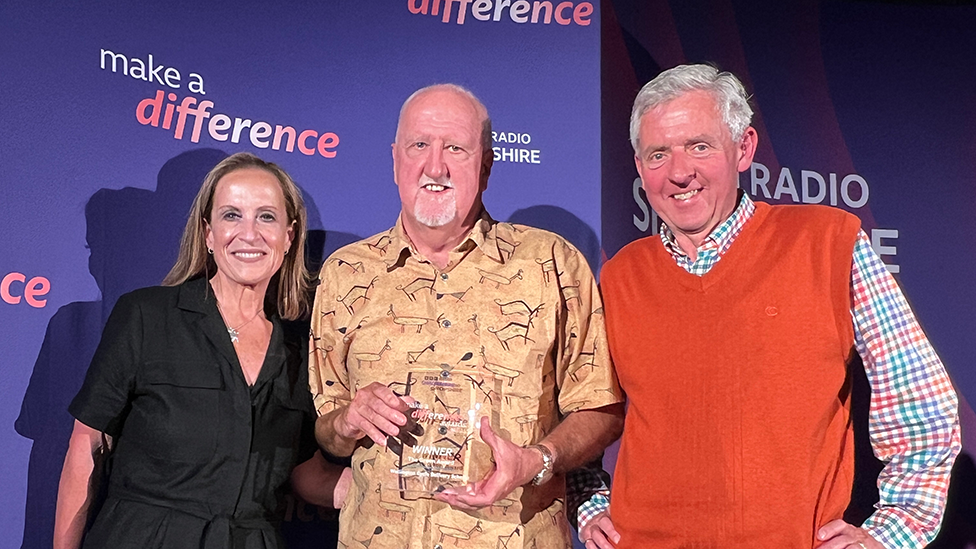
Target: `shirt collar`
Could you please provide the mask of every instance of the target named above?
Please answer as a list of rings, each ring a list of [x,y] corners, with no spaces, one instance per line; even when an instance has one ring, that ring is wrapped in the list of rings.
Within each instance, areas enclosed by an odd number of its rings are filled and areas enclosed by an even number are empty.
[[[741,231],[746,222],[752,217],[755,211],[755,204],[746,192],[742,192],[738,205],[731,215],[708,235],[697,249],[715,249],[720,256],[724,254]],[[660,235],[662,242],[671,255],[676,258],[688,257],[678,244],[674,234],[662,220]]]
[[[464,253],[475,247],[479,248],[485,255],[500,263],[504,263],[504,256],[499,249],[499,226],[508,224],[500,224],[493,219],[483,207],[479,217],[465,239],[458,246],[453,249],[451,253]],[[416,249],[410,240],[403,226],[402,213],[389,233],[391,254],[386,254],[384,261],[390,271],[403,265],[407,257],[413,256],[420,261],[427,261]]]

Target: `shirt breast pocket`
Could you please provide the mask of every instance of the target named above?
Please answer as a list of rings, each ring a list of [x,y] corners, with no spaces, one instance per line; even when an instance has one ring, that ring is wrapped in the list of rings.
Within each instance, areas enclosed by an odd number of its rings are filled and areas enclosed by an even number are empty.
[[[209,462],[215,453],[220,419],[220,401],[223,385],[220,373],[216,365],[203,362],[155,361],[147,364],[144,372],[142,393],[133,404],[134,428],[140,433],[145,451],[158,459],[182,462]]]

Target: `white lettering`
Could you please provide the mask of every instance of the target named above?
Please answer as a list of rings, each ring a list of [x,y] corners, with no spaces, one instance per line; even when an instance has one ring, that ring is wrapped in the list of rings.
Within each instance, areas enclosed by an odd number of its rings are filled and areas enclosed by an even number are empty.
[[[826,195],[827,190],[825,181],[821,175],[815,171],[801,170],[801,186],[803,203],[812,204],[817,204],[822,202]],[[810,194],[810,183],[811,179],[817,181],[818,187],[818,192],[815,196]]]
[[[231,118],[224,114],[215,114],[210,120],[207,128],[212,139],[222,142],[228,140],[228,135],[220,133],[225,131],[231,128],[232,124]]]
[[[234,127],[232,132],[231,141],[233,143],[238,143],[240,139],[240,134],[243,129],[251,126],[252,121],[249,119],[234,118]]]
[[[856,174],[852,174],[845,176],[841,183],[841,195],[845,203],[852,208],[858,208],[862,207],[868,202],[869,194],[867,183],[862,177]],[[851,198],[849,189],[851,182],[856,182],[860,188],[860,199],[855,201]]]
[[[262,148],[268,148],[270,143],[266,140],[271,136],[273,132],[271,125],[266,122],[258,121],[253,125],[249,134],[250,140],[255,147]]]
[[[887,246],[882,244],[882,239],[897,239],[899,234],[898,229],[872,229],[871,234],[871,245],[875,252],[880,256],[897,256],[897,246]],[[893,274],[898,274],[900,271],[900,265],[886,262],[886,269]]]
[[[753,196],[757,196],[757,190],[761,188],[763,197],[767,199],[772,198],[767,187],[770,179],[770,172],[766,166],[757,162],[753,162],[750,169],[751,189],[751,193]]]
[[[205,92],[203,88],[203,80],[202,76],[196,73],[190,73],[189,76],[191,80],[188,84],[188,88],[190,92],[205,95]]]
[[[529,20],[527,15],[531,8],[530,3],[526,0],[516,0],[511,6],[509,12],[511,20],[516,23],[525,23]]]
[[[500,21],[503,8],[507,7],[511,4],[510,0],[496,0],[493,18],[494,21]]]
[[[492,4],[491,0],[476,0],[472,6],[472,16],[476,19],[482,21],[489,21],[491,17]]]
[[[782,167],[773,196],[774,200],[780,200],[783,194],[789,194],[795,203],[799,203],[800,199],[797,192],[792,175],[787,167]]]
[[[648,205],[644,199],[641,192],[642,186],[640,177],[634,179],[633,186],[633,195],[635,202],[642,213],[644,217],[640,218],[635,214],[633,217],[633,221],[636,228],[642,232],[646,232],[651,222],[651,217]]]
[[[121,59],[122,67],[122,73],[127,75],[128,71],[128,62],[125,56],[121,54],[117,54],[109,50],[101,49],[101,69],[106,69],[106,54],[112,58],[112,73],[116,72],[117,61]]]
[[[541,151],[536,149],[528,149],[501,147],[493,147],[493,159],[497,162],[511,162],[520,163],[541,164]]]

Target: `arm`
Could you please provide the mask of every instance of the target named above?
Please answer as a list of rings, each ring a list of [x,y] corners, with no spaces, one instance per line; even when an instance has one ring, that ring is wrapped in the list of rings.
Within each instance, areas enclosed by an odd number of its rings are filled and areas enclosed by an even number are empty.
[[[128,409],[136,371],[140,363],[142,320],[140,304],[130,293],[119,298],[107,321],[103,334],[79,392],[70,404],[68,410],[76,419],[71,433],[60,480],[56,508],[53,546],[57,549],[77,549],[80,545],[88,519],[89,509],[97,492],[102,471],[101,463],[113,446],[113,437],[118,437]]]
[[[553,472],[564,473],[582,466],[600,455],[604,449],[620,437],[623,431],[624,411],[622,403],[617,403],[590,410],[580,410],[569,414],[563,420],[541,443],[549,447],[554,456]],[[581,433],[588,433],[592,436],[580,436]]]
[[[97,491],[100,473],[96,466],[103,451],[103,439],[110,447],[111,439],[102,433],[75,420],[68,447],[59,484],[54,531],[54,549],[76,549],[80,546],[87,520],[89,507]]]
[[[942,363],[924,334],[904,296],[878,256],[874,253],[867,236],[862,230],[854,251],[852,277],[853,314],[855,326],[855,345],[863,360],[872,395],[869,419],[869,431],[874,453],[886,464],[878,479],[880,499],[876,510],[859,529],[835,521],[822,529],[819,537],[825,540],[847,535],[857,541],[862,532],[870,535],[867,546],[876,541],[883,547],[922,547],[936,536],[943,514],[951,468],[960,447],[956,397]],[[828,549],[845,545],[826,543],[820,547]]]
[[[316,452],[310,459],[296,466],[291,475],[291,480],[293,491],[306,502],[322,507],[331,508],[341,508],[351,482],[351,469],[327,461],[320,452]]]
[[[553,254],[562,300],[552,313],[556,315],[559,333],[554,343],[554,371],[558,388],[557,403],[565,415],[560,423],[539,443],[549,449],[553,457],[553,473],[563,473],[581,466],[599,455],[602,450],[620,436],[623,428],[623,408],[621,393],[611,366],[602,311],[602,304],[594,278],[583,256],[569,244],[560,240],[553,243]],[[481,427],[482,437],[492,450],[496,468],[485,479],[462,489],[445,491],[440,499],[462,509],[484,507],[503,497],[516,488],[531,482],[543,467],[542,453],[537,449],[519,447],[497,436],[484,421]]]
[[[569,516],[577,519],[578,536],[588,549],[612,549],[614,543],[619,542],[619,535],[614,528],[610,518],[609,505],[610,490],[609,485],[611,480],[608,473],[602,468],[602,460],[595,460],[585,466],[574,470],[567,474],[567,511]]]
[[[341,325],[346,326],[353,321],[343,308],[337,306],[333,296],[341,293],[337,285],[342,277],[334,271],[340,259],[332,257],[323,266],[312,312],[309,363],[309,384],[314,406],[319,416],[315,422],[314,433],[319,446],[334,456],[345,457],[352,455],[360,440],[366,437],[384,447],[388,436],[398,436],[401,427],[407,424],[406,410],[409,406],[387,386],[374,382],[353,392],[346,366],[348,347],[344,331],[337,326],[336,317],[342,315]]]

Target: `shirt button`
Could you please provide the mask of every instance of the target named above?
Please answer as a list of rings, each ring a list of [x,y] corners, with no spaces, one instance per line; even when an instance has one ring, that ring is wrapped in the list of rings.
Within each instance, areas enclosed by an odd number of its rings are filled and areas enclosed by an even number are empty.
[[[443,549],[441,544],[435,544],[434,547],[434,549]]]
[[[448,273],[441,273],[440,278],[441,276],[441,279],[446,281],[449,277]]]
[[[442,321],[442,326],[445,328],[450,328],[451,326],[451,322],[448,320],[446,319]]]

